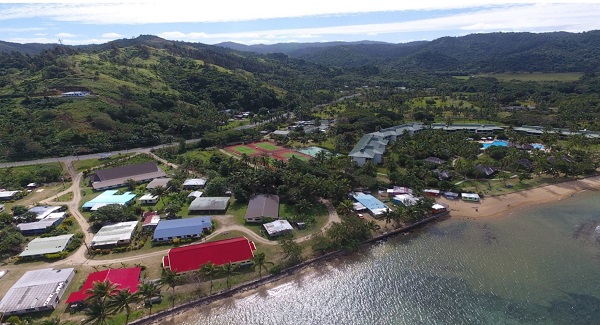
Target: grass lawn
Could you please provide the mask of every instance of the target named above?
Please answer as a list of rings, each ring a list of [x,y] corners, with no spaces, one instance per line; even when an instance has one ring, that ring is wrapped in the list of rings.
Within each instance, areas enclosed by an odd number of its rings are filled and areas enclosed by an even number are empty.
[[[482,193],[487,196],[491,196],[507,194],[521,191],[552,184],[560,183],[565,181],[572,180],[572,178],[555,178],[544,175],[540,177],[535,176],[531,179],[526,179],[521,181],[516,177],[508,179],[506,181],[498,179],[496,180],[470,180],[465,182],[461,185],[463,190],[468,191]]]
[[[268,142],[261,142],[259,143],[258,143],[253,144],[257,147],[266,151],[276,151],[284,149],[272,143]]]
[[[97,158],[92,159],[80,160],[74,161],[73,164],[75,168],[78,172],[86,170],[107,164],[125,158],[130,157],[133,153],[129,153],[123,154],[114,155],[107,159],[103,159],[101,160]]]
[[[230,150],[232,150],[240,154],[252,155],[255,154],[259,153],[258,151],[252,148],[245,145],[240,145],[231,147],[230,146]]]
[[[65,194],[54,199],[53,201],[58,202],[65,202],[69,201],[73,199],[73,192],[69,192]]]
[[[288,159],[290,159],[293,157],[295,157],[300,160],[303,161],[308,161],[310,158],[306,156],[299,153],[291,152],[287,152],[289,153],[284,153],[280,155]]]

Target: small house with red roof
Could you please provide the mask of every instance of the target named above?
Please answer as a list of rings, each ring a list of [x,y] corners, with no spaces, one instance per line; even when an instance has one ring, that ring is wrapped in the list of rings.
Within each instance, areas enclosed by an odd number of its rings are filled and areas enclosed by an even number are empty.
[[[72,293],[70,295],[66,302],[70,304],[78,303],[83,301],[91,295],[86,292],[86,290],[93,288],[93,282],[102,282],[106,280],[110,281],[112,283],[117,285],[117,290],[129,289],[130,293],[136,293],[138,290],[139,280],[141,271],[141,267],[136,267],[132,268],[110,269],[97,272],[91,273],[80,290]]]
[[[256,248],[254,243],[245,237],[238,237],[219,241],[203,243],[180,247],[170,249],[167,255],[163,257],[163,268],[179,273],[187,272],[197,270],[209,261],[218,266],[226,264],[230,262],[235,264],[246,265],[253,263],[251,261],[254,256],[254,252]]]

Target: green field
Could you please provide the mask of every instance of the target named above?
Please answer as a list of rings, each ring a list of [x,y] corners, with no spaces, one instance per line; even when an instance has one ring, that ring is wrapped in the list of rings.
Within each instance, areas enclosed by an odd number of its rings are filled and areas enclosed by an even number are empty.
[[[295,157],[298,159],[302,161],[307,161],[310,159],[306,156],[298,153],[292,152],[288,152],[290,153],[285,153],[280,156],[282,156],[288,159],[292,159],[290,158]]]
[[[241,154],[251,155],[259,153],[258,152],[258,151],[252,148],[245,145],[241,145],[232,147],[231,146],[231,150],[233,150]]]
[[[277,151],[282,149],[282,148],[278,146],[268,142],[262,142],[260,143],[256,143],[255,146],[266,151]]]
[[[476,77],[492,77],[497,79],[500,81],[526,81],[543,82],[554,81],[567,82],[576,81],[580,79],[583,75],[583,73],[575,72],[570,72],[566,73],[510,73],[488,74],[482,74],[474,76]]]

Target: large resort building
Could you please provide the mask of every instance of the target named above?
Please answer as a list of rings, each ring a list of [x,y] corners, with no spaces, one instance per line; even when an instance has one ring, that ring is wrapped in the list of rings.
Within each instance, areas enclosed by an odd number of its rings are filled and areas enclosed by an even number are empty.
[[[496,132],[503,131],[503,128],[492,124],[455,124],[449,125],[442,123],[436,123],[429,125],[413,122],[384,129],[364,135],[355,146],[349,154],[353,161],[359,166],[363,166],[366,162],[371,161],[376,164],[382,163],[382,158],[385,152],[387,145],[393,142],[398,138],[405,134],[412,135],[417,132],[428,129],[439,130],[443,130],[447,132],[458,132],[462,131],[484,135],[490,135]]]

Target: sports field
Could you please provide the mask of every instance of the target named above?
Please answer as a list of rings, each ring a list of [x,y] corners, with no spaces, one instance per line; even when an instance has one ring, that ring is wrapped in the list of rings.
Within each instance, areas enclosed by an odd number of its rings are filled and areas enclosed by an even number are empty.
[[[291,157],[295,157],[303,161],[306,161],[312,158],[312,157],[306,154],[290,149],[282,147],[270,142],[260,142],[256,143],[251,143],[243,145],[238,145],[227,147],[226,150],[238,156],[245,154],[251,157],[256,156],[260,156],[265,155],[271,158],[280,160],[284,161],[288,161]]]

